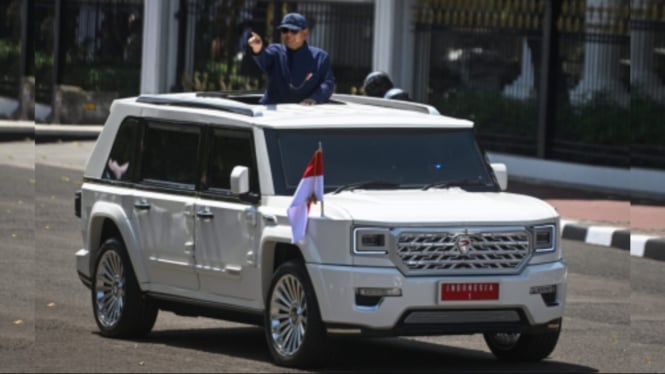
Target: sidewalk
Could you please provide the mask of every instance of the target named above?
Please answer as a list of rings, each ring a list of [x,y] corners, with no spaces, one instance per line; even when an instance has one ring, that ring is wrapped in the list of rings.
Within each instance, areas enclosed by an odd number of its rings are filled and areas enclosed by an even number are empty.
[[[601,193],[536,181],[515,180],[511,179],[508,186],[508,192],[527,194],[543,199],[555,207],[562,217],[562,237],[565,239],[583,241],[590,244],[612,247],[630,251],[630,255],[665,261],[665,201],[640,199],[631,201],[630,197],[616,194]]]
[[[519,193],[534,196],[546,201],[556,208],[562,218],[562,237],[566,239],[582,241],[592,244],[629,250],[631,255],[665,261],[665,200],[632,199],[626,194],[599,192],[547,181],[511,178],[508,187],[508,192]],[[29,141],[0,143],[0,163],[8,163],[24,167],[34,167],[35,162],[71,168],[82,169],[102,126],[78,125],[63,126],[55,125],[36,125],[37,145]],[[0,121],[0,142],[4,141],[3,134],[11,133],[10,125],[19,126],[24,130],[31,126],[10,121]],[[41,143],[42,134],[50,139],[60,138],[65,141],[58,143]],[[72,138],[83,140],[71,142]]]

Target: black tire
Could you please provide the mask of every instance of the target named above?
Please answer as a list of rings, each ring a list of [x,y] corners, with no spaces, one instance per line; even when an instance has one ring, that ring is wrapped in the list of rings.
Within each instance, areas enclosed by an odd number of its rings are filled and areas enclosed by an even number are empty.
[[[274,361],[277,365],[290,367],[309,368],[322,364],[328,341],[324,325],[321,320],[315,293],[303,264],[299,261],[290,261],[281,265],[274,273],[266,300],[264,322],[266,338],[269,350]],[[282,296],[281,300],[289,300],[294,301],[289,305],[277,301],[277,295]],[[300,332],[301,326],[303,333],[288,334],[288,330]],[[275,314],[280,312],[284,312],[281,318]]]
[[[489,348],[498,359],[504,361],[519,362],[517,361],[528,362],[540,361],[551,354],[555,348],[560,334],[561,325],[559,322],[559,328],[555,330],[546,332],[514,334],[492,333],[485,333],[484,338]]]
[[[114,238],[105,241],[101,246],[95,263],[91,291],[93,314],[101,335],[113,338],[121,338],[140,337],[149,333],[153,327],[157,317],[158,309],[154,303],[142,294],[123,242]]]

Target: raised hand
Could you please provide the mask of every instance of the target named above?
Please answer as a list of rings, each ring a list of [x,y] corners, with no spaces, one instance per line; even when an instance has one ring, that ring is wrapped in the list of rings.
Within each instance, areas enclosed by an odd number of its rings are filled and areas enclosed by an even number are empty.
[[[261,36],[254,32],[251,32],[251,34],[248,40],[248,43],[252,50],[255,54],[259,53],[262,49],[263,43]]]

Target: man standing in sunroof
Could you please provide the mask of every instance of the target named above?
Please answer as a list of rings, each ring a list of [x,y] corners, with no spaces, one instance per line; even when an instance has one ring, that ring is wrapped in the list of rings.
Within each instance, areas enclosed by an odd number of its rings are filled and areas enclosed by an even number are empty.
[[[260,101],[263,104],[290,103],[299,103],[305,105],[311,105],[327,102],[333,93],[335,81],[328,54],[320,48],[309,46],[306,40],[309,33],[308,21],[301,13],[290,13],[285,15],[279,27],[281,33],[282,43],[265,46],[260,36],[252,31],[248,44],[252,50],[254,60],[257,64],[268,76],[268,85],[266,91]]]

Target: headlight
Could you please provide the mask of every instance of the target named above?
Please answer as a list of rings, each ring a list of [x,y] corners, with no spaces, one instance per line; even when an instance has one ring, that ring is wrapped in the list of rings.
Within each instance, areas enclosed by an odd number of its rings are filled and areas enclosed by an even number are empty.
[[[375,228],[356,228],[354,231],[354,243],[353,250],[355,254],[375,255],[380,254],[385,254],[388,252],[389,242],[389,232],[387,229]]]
[[[552,252],[556,250],[556,225],[543,225],[541,226],[534,226],[534,246],[536,254],[543,253],[547,253]]]

